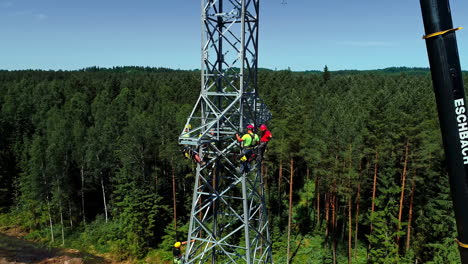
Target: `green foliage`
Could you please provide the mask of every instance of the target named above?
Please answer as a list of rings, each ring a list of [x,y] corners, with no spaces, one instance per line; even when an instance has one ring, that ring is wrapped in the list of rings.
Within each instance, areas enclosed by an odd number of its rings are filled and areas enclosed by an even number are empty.
[[[295,208],[293,217],[296,224],[299,230],[304,233],[309,233],[312,229],[308,229],[315,224],[314,219],[313,203],[315,195],[315,189],[316,187],[314,181],[308,181],[304,186],[299,195],[299,199]]]
[[[121,246],[125,248],[132,255],[138,257],[142,257],[146,251],[147,247],[151,245],[154,240],[159,240],[154,237],[162,232],[162,228],[160,224],[164,223],[167,207],[161,205],[161,198],[156,196],[157,195],[149,193],[146,194],[142,191],[138,190],[134,190],[129,193],[127,193],[121,202],[116,203],[116,205],[121,211],[118,218],[122,223],[122,231],[125,236]]]
[[[323,72],[323,79],[324,83],[328,82],[331,78],[331,75],[329,71],[327,66],[325,66]]]
[[[369,259],[371,263],[398,263],[398,249],[396,243],[395,245],[396,233],[390,228],[396,223],[394,216],[390,212],[390,208],[386,207],[384,210],[375,212],[371,217],[371,221],[373,224],[374,230],[368,237],[371,248],[369,255]]]
[[[164,233],[166,234],[162,237],[162,241],[159,246],[160,250],[157,255],[163,260],[168,261],[172,260],[173,259],[172,250],[175,242],[180,241],[178,242],[182,242],[186,241],[186,239],[188,232],[189,226],[189,222],[184,225],[178,228],[177,233],[175,229],[174,231],[174,227],[173,223],[169,223],[166,227]],[[185,245],[181,248],[184,249]],[[182,253],[184,253],[183,250]]]
[[[460,253],[459,253],[457,244],[453,242],[453,238],[447,237],[440,243],[428,244],[429,248],[432,248],[431,252],[434,252],[433,258],[432,260],[427,262],[429,264],[433,264],[454,263],[461,263],[460,257]]]
[[[70,244],[79,248],[85,247],[85,249],[92,251],[105,253],[110,252],[117,253],[114,251],[119,251],[116,246],[121,243],[125,235],[123,232],[124,226],[123,222],[117,220],[113,220],[106,223],[103,215],[99,215],[95,220],[87,225],[82,227],[77,233],[76,239],[71,239]]]

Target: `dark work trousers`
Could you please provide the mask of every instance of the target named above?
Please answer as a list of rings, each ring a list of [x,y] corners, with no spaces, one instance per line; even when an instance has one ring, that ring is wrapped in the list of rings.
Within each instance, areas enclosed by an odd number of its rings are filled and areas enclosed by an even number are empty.
[[[243,156],[245,155],[247,159],[246,161],[241,161],[240,172],[243,173],[248,173],[250,170],[250,157],[252,156],[253,152],[254,151],[250,148],[244,148],[242,151]]]
[[[260,142],[259,146],[258,144],[258,149],[257,162],[259,162],[263,160],[263,158],[268,142]]]
[[[174,246],[173,250],[174,262],[174,264],[181,264],[182,262],[182,256],[180,248],[175,248]]]

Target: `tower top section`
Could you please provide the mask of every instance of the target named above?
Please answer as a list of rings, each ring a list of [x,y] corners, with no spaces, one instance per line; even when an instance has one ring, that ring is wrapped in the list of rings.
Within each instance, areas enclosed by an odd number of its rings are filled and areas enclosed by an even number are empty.
[[[202,0],[202,6],[201,23],[202,27],[201,60],[201,92],[195,106],[188,119],[179,139],[180,144],[197,146],[211,142],[217,142],[232,138],[235,133],[239,133],[248,124],[259,125],[270,119],[271,115],[257,94],[258,44],[258,36],[259,0]]]

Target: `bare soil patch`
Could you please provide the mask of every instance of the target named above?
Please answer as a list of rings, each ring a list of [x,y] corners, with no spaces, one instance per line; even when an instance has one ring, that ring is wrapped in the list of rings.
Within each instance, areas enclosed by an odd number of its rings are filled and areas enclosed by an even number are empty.
[[[19,264],[33,263],[38,264],[57,264],[61,263],[66,264],[96,264],[100,263],[107,264],[112,264],[116,263],[102,257],[78,251],[79,250],[70,249],[48,248],[32,241],[28,241],[22,238],[26,233],[18,229],[9,229],[3,231],[0,234],[0,264],[12,263]]]

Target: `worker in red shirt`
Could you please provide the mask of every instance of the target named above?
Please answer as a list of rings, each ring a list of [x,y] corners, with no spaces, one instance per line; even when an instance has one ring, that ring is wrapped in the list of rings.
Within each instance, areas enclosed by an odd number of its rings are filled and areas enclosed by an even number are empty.
[[[263,157],[264,154],[268,143],[272,137],[272,136],[271,132],[267,129],[266,125],[262,124],[259,128],[260,132],[259,134],[260,138],[260,143],[258,147],[258,153],[257,160],[258,162],[262,161]]]

